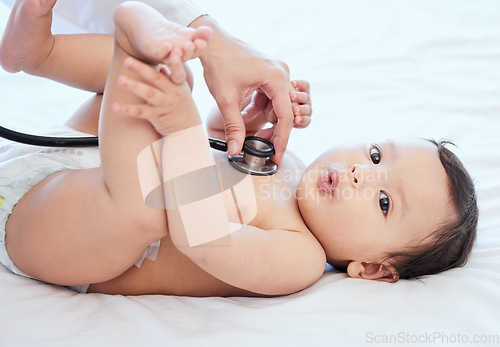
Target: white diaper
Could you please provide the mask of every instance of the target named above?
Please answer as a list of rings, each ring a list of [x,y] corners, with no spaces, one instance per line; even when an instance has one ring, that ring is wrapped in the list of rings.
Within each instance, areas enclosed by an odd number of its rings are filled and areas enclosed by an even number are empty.
[[[98,147],[86,148],[51,148],[25,145],[1,140],[0,145],[0,262],[12,272],[19,275],[32,278],[17,268],[8,255],[5,243],[5,230],[7,221],[15,205],[28,191],[43,179],[56,172],[69,169],[86,169],[98,167],[101,165]],[[88,135],[76,131],[66,126],[60,126],[44,134],[50,136],[79,137]],[[156,254],[150,254],[157,250],[158,244],[153,244],[145,253],[146,258],[155,258]],[[69,288],[78,292],[86,292],[89,285],[70,287]]]

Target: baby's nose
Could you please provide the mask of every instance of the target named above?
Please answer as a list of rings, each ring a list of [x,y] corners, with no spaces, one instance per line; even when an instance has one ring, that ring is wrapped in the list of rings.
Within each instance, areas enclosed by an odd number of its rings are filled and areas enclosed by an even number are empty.
[[[354,188],[358,188],[358,189],[362,187],[364,182],[364,177],[363,171],[360,165],[358,164],[353,164],[349,170],[350,177],[351,179],[351,183]]]

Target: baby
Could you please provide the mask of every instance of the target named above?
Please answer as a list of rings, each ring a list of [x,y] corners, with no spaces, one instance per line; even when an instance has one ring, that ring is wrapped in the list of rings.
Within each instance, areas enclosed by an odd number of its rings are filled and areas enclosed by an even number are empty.
[[[22,59],[2,59],[3,66],[10,71],[25,71],[79,86],[92,84],[92,90],[104,90],[104,97],[97,96],[67,123],[77,130],[97,134],[93,126],[99,118],[100,162],[96,165],[60,166],[14,194],[9,191],[17,177],[10,177],[8,183],[0,181],[0,193],[5,199],[0,207],[0,221],[4,239],[0,253],[2,263],[18,274],[65,286],[80,286],[79,291],[122,294],[165,294],[199,296],[261,296],[289,294],[304,289],[318,280],[328,262],[352,277],[392,282],[439,272],[465,264],[475,237],[478,211],[473,183],[460,161],[444,146],[448,143],[418,139],[361,144],[328,150],[307,167],[289,153],[281,160],[277,173],[271,176],[242,176],[229,166],[226,155],[210,151],[182,61],[198,57],[210,42],[210,28],[186,29],[169,22],[154,10],[140,3],[128,1],[115,10],[115,36],[68,36],[55,40],[50,33],[50,12],[56,0],[25,0],[16,2],[1,49],[18,45],[14,50],[44,52],[37,63],[21,64]],[[272,131],[263,128],[268,119],[262,114],[247,122],[247,133],[269,137]],[[152,208],[145,201],[149,192],[158,184],[162,186],[165,209]],[[294,97],[300,106],[309,107],[309,88],[306,82],[296,80]],[[224,137],[221,115],[213,113],[207,124],[208,132],[212,137]],[[155,261],[145,260],[140,267],[132,266],[157,239],[161,242]],[[214,195],[200,197],[198,190],[209,185],[220,186]],[[16,31],[34,39],[13,45]],[[14,160],[28,160],[41,154],[37,153],[2,163],[3,168]],[[111,63],[103,52],[109,52],[115,45]],[[90,66],[83,72],[75,71],[78,66]],[[109,70],[105,87],[103,74]]]

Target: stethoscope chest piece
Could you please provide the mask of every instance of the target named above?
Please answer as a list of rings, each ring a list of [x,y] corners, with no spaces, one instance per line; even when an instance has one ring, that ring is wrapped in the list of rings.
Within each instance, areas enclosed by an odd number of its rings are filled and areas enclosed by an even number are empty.
[[[251,136],[247,136],[244,144],[242,153],[234,156],[230,156],[229,160],[232,166],[239,171],[247,174],[264,176],[267,175],[273,175],[277,170],[277,165],[268,158],[275,154],[275,152],[271,142],[259,137]]]
[[[229,157],[229,160],[232,166],[239,171],[246,174],[266,176],[264,175],[273,175],[277,170],[277,165],[269,159],[264,159],[265,162],[261,164],[254,164],[245,162],[245,155],[238,155]]]

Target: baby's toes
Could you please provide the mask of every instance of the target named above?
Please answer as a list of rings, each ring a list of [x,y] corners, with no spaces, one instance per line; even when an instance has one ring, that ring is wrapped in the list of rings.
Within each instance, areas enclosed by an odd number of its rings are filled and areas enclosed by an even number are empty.
[[[187,42],[185,42],[182,48],[182,61],[185,61],[190,60],[194,58],[195,46],[193,42],[189,41]]]
[[[211,36],[212,36],[213,32],[211,28],[207,26],[201,26],[197,28],[195,34],[194,32],[193,40],[199,39],[207,41],[210,40]]]

